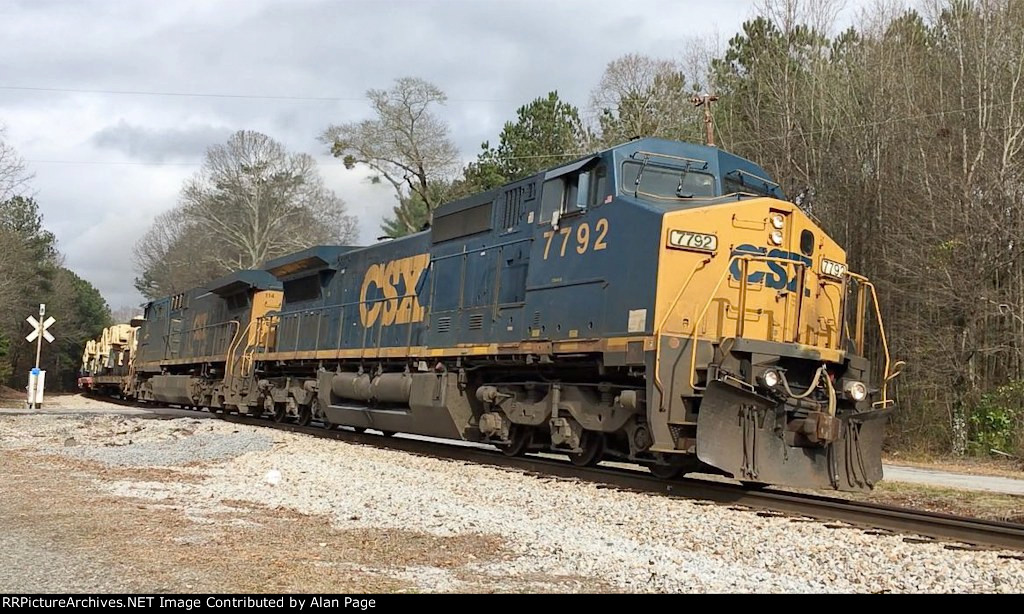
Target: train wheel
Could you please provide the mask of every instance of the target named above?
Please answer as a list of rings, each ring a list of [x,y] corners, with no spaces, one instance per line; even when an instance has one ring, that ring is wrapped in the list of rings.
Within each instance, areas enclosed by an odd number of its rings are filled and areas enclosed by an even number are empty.
[[[603,456],[604,448],[604,434],[591,431],[584,431],[581,440],[581,445],[582,451],[578,453],[570,453],[569,458],[571,463],[577,466],[588,466],[595,465],[600,461]]]
[[[300,426],[305,426],[309,425],[312,419],[312,413],[311,409],[309,405],[299,405],[298,410],[297,424]]]
[[[284,421],[287,416],[286,404],[282,403],[275,403],[274,408],[273,418],[274,422],[280,423]]]
[[[361,427],[357,426],[355,427],[351,427],[355,433],[363,433],[368,429],[365,427]]]
[[[393,437],[396,433],[395,431],[390,431],[382,430],[381,432],[383,436],[389,438],[389,437]]]
[[[506,444],[499,444],[497,447],[507,456],[519,456],[525,453],[529,448],[532,442],[532,432],[529,428],[516,424],[512,424],[509,435],[510,443]]]
[[[320,421],[323,429],[329,431],[337,429],[338,425],[330,421],[327,417],[326,413],[321,410],[318,396],[313,396],[309,406],[312,418]]]

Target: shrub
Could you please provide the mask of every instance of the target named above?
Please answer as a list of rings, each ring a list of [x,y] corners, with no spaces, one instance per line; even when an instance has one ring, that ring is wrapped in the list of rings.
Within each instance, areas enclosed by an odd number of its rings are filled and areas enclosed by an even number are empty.
[[[993,449],[1019,455],[1024,452],[1019,448],[1024,436],[1024,380],[1015,380],[982,395],[978,403],[971,413],[969,420],[969,445],[972,453],[986,455]]]

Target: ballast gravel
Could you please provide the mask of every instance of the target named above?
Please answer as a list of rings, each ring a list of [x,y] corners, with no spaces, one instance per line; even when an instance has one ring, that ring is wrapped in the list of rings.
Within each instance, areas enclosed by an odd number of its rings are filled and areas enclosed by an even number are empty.
[[[225,434],[219,433],[201,432],[175,439],[134,443],[113,447],[67,447],[64,454],[77,459],[97,461],[109,466],[122,467],[160,467],[184,465],[194,463],[227,459],[246,453],[268,450],[272,444],[271,439],[261,433],[235,433]]]
[[[443,460],[262,428],[198,419],[151,420],[114,416],[68,417],[29,416],[0,418],[0,448],[28,448],[121,467],[182,467],[196,479],[184,481],[145,481],[126,479],[97,479],[97,485],[111,495],[173,503],[196,522],[210,522],[225,500],[327,516],[338,529],[376,528],[415,531],[441,536],[485,534],[502,538],[509,556],[468,562],[462,571],[513,592],[527,590],[536,577],[588,578],[620,592],[1024,592],[1024,563],[1018,553],[947,549],[943,544],[907,542],[900,536],[870,534],[858,529],[802,519],[759,516],[755,510],[738,510],[702,502],[617,491],[582,482],[549,479],[490,467]],[[429,568],[396,568],[396,576],[415,581],[420,591],[460,591],[467,587],[457,573]],[[387,560],[374,567],[387,569]]]

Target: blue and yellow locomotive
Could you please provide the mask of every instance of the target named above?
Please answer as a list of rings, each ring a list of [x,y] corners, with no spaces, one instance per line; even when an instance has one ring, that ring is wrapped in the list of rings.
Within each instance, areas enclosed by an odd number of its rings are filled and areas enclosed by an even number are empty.
[[[881,433],[892,404],[885,386],[899,368],[890,361],[871,283],[847,270],[844,251],[803,211],[784,199],[779,188],[758,165],[715,148],[656,139],[632,141],[487,192],[441,206],[425,232],[367,247],[320,246],[267,262],[261,271],[241,271],[197,290],[149,303],[126,390],[139,399],[293,420],[492,443],[512,455],[534,450],[558,450],[580,465],[613,458],[645,464],[665,478],[686,471],[718,471],[749,482],[843,489],[870,488],[881,476]],[[865,350],[868,322],[882,343],[881,368],[872,371]]]

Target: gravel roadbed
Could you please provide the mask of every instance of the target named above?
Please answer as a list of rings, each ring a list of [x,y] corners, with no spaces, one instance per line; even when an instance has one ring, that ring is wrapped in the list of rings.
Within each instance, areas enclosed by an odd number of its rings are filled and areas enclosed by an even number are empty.
[[[524,475],[516,472],[212,420],[179,419],[155,421],[121,416],[34,416],[0,417],[0,453],[29,451],[117,469],[89,479],[106,495],[171,507],[195,524],[217,523],[227,503],[247,502],[257,510],[276,510],[326,518],[334,529],[345,531],[405,531],[445,538],[480,535],[499,540],[505,555],[493,558],[484,552],[455,566],[396,566],[387,560],[361,565],[363,571],[392,570],[395,579],[420,591],[478,590],[482,579],[491,590],[534,591],[550,578],[562,579],[554,590],[605,590],[637,592],[1024,592],[1024,562],[1014,553],[946,549],[943,544],[907,542],[900,536],[873,535],[850,527],[768,515],[698,502],[612,490],[592,484]],[[165,468],[189,479],[153,476],[153,468]]]

